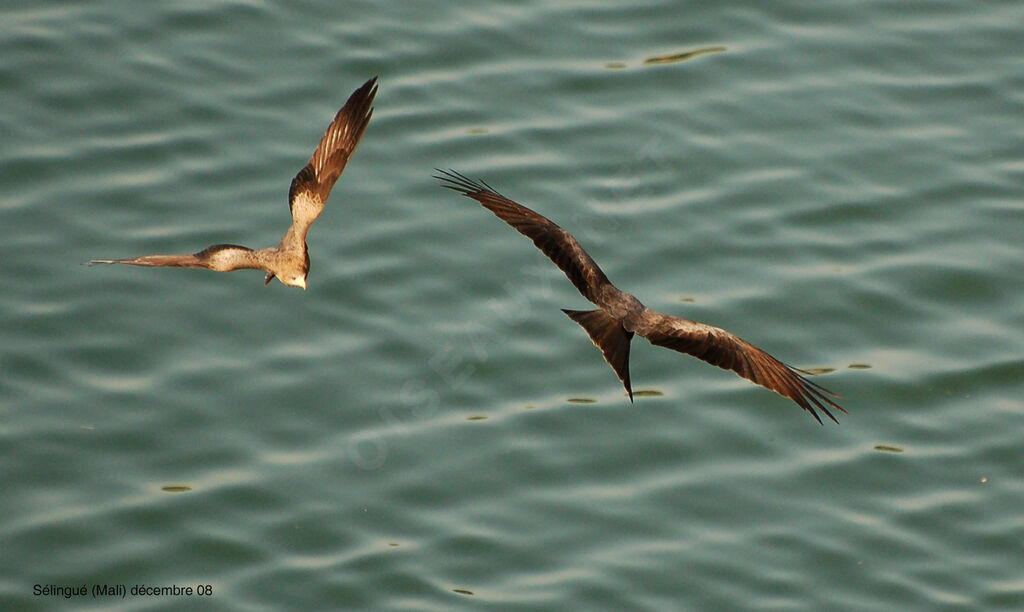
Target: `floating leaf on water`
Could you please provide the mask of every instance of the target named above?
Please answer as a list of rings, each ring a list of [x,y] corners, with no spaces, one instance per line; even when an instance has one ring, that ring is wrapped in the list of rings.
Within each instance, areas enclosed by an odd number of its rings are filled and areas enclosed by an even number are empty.
[[[660,391],[652,389],[644,389],[642,390],[634,390],[633,394],[635,398],[636,397],[660,397],[664,395],[664,393]]]
[[[488,417],[484,415],[473,415],[468,417],[467,418],[468,421],[480,421],[487,420]]]
[[[471,591],[466,589],[461,589],[457,588],[452,590],[454,591],[453,592],[460,594],[467,595],[473,595],[475,594]]]
[[[193,489],[189,486],[183,485],[167,485],[162,487],[161,486],[161,490],[172,493],[178,493],[191,491]]]
[[[619,70],[624,69],[628,66],[623,62],[608,62],[603,66],[607,69],[614,70]]]
[[[388,546],[393,547],[398,547],[400,543],[396,542],[390,542],[389,541]]]
[[[565,400],[570,403],[591,404],[597,403],[597,400],[592,398],[572,397]]]
[[[685,303],[692,303],[696,300],[692,297],[684,296],[679,298],[679,301]]]
[[[874,446],[874,450],[884,452],[901,453],[905,450],[901,447],[893,445],[887,445],[881,444]]]
[[[676,54],[650,57],[644,60],[644,65],[649,65],[669,63],[673,63],[687,60],[703,54],[722,52],[726,51],[726,46],[712,46],[689,51]]]
[[[859,363],[854,363],[847,366],[850,369],[870,369],[873,367],[869,364]]]

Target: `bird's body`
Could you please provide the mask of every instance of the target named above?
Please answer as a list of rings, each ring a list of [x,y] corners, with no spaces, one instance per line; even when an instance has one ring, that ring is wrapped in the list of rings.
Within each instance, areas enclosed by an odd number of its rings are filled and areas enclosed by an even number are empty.
[[[256,250],[243,246],[227,244],[214,245],[196,253],[185,255],[150,255],[127,259],[95,259],[89,263],[124,264],[140,266],[204,268],[220,272],[226,272],[241,269],[259,269],[267,272],[265,284],[276,277],[285,285],[305,288],[310,264],[306,240],[308,229],[321,213],[331,190],[361,139],[372,114],[372,105],[377,90],[375,78],[371,78],[353,93],[329,126],[309,162],[293,179],[289,193],[289,201],[292,223],[277,246]]]
[[[732,370],[740,376],[791,399],[821,422],[816,408],[838,423],[828,407],[846,412],[828,396],[834,394],[805,378],[806,373],[788,366],[757,347],[723,329],[654,311],[643,305],[636,297],[615,287],[573,236],[544,216],[501,195],[485,183],[471,180],[455,171],[440,171],[438,178],[449,188],[475,200],[529,239],[562,270],[583,296],[599,308],[588,311],[562,310],[583,327],[620,379],[632,401],[633,396],[629,371],[630,342],[634,335],[642,336],[652,344],[689,354],[724,369]]]

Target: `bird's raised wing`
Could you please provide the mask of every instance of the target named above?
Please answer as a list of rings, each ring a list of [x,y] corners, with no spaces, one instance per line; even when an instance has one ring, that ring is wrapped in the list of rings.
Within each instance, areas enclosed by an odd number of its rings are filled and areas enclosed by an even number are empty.
[[[562,270],[582,295],[595,304],[599,304],[599,292],[602,287],[610,284],[604,273],[573,236],[556,224],[540,214],[501,195],[484,182],[471,180],[458,172],[437,170],[440,174],[434,176],[442,181],[443,185],[477,201],[522,234],[526,236]]]
[[[291,184],[289,195],[289,202],[293,223],[290,233],[298,240],[304,242],[309,227],[321,213],[331,190],[357,146],[364,133],[373,111],[372,105],[377,89],[375,77],[370,79],[352,94],[330,124],[307,165],[296,175]]]
[[[740,376],[790,399],[809,412],[821,423],[821,419],[815,409],[820,410],[832,420],[838,423],[828,407],[847,412],[828,397],[837,395],[805,378],[807,373],[788,366],[764,351],[723,329],[651,311],[646,309],[635,323],[635,333],[646,338],[653,344],[691,355],[718,367],[733,371]]]

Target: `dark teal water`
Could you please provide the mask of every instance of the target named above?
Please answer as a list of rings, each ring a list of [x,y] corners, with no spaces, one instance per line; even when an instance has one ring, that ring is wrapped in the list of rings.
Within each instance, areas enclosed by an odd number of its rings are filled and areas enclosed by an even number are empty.
[[[1024,608],[1024,317],[1020,306],[1024,285],[1024,62],[1020,2],[644,2],[630,8],[584,0],[562,3],[206,2],[202,3],[8,2],[0,11],[0,475],[0,607],[7,609],[557,609],[1016,610]],[[616,283],[655,309],[726,327],[799,367],[831,370],[815,380],[841,393],[849,415],[823,427],[785,400],[699,361],[636,341],[631,362],[635,388],[647,391],[632,405],[588,338],[558,308],[587,308],[585,300],[531,244],[473,202],[437,187],[431,169],[453,167],[546,214],[574,233]],[[261,247],[276,243],[287,224],[286,188],[349,93],[371,75],[380,75],[380,93],[369,130],[310,235],[309,291],[263,285],[261,273],[83,266],[90,258],[193,251],[221,241]],[[139,595],[93,600],[90,589],[97,585],[212,586],[210,596]],[[670,64],[643,60],[713,46],[726,49]],[[35,595],[36,586],[89,587],[88,597]]]

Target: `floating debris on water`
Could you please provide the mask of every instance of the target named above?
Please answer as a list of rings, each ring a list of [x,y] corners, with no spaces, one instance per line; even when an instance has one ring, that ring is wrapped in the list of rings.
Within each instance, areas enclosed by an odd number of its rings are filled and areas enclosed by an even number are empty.
[[[488,417],[484,415],[473,415],[468,417],[467,418],[468,421],[480,421],[487,420]]]
[[[603,66],[607,69],[614,70],[618,70],[625,69],[627,66],[625,62],[608,62]]]
[[[466,589],[461,589],[457,588],[452,590],[454,591],[453,592],[460,594],[467,595],[473,595],[475,594],[471,591]]]
[[[642,390],[634,390],[633,394],[635,398],[636,397],[659,397],[664,396],[664,393],[660,391],[652,389],[644,389]]]
[[[162,487],[161,486],[161,490],[171,493],[178,493],[191,491],[193,489],[189,486],[183,485],[167,485]]]
[[[649,65],[671,63],[684,61],[700,55],[712,53],[723,52],[727,50],[725,46],[712,46],[689,51],[676,54],[650,57],[644,60],[644,65]]]
[[[592,398],[572,397],[565,400],[570,403],[591,404],[597,403],[597,400]]]
[[[814,375],[818,375],[831,373],[836,371],[836,368],[823,367],[821,368],[808,368],[803,371],[809,374]]]
[[[901,447],[893,445],[875,445],[874,450],[883,452],[900,453],[904,452],[904,449]]]
[[[870,369],[873,367],[869,364],[859,363],[848,364],[848,369]]]
[[[685,303],[694,303],[695,301],[696,300],[692,297],[684,296],[679,298],[679,301]]]

